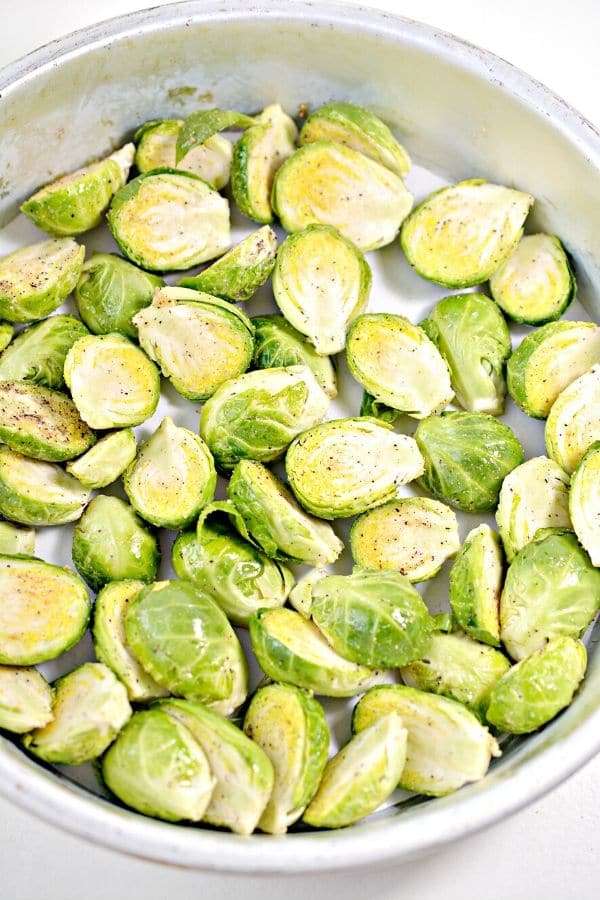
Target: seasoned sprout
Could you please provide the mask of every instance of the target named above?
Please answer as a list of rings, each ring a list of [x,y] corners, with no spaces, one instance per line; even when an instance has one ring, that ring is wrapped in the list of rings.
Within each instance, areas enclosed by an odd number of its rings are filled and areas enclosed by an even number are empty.
[[[348,418],[329,421],[304,432],[291,444],[286,457],[286,470],[291,487],[303,507],[322,518],[332,519],[354,515],[381,504],[396,496],[398,486],[413,480],[423,473],[423,461],[413,438],[402,434],[397,434],[388,426],[369,418]]]
[[[154,413],[160,396],[160,380],[157,368],[137,346],[119,334],[81,337],[70,349],[65,360],[64,377],[82,419],[92,428],[103,429],[125,428],[141,424]]]
[[[69,238],[56,240],[47,240],[18,249],[0,260],[0,317],[12,322],[24,323],[43,318],[57,309],[76,286],[83,264],[86,249]]]
[[[445,561],[455,555],[460,548],[458,525],[455,513],[443,503],[428,498],[408,497],[391,501],[363,514],[353,523],[350,535],[351,552],[356,565],[368,569],[392,569],[407,577],[412,582],[420,582],[434,577]]]
[[[48,318],[21,331],[0,358],[0,381],[27,381],[60,391],[65,385],[63,371],[67,353],[78,339],[88,334],[87,328],[77,319],[69,315],[59,314]]]
[[[229,181],[233,147],[230,141],[217,134],[213,135],[200,145],[193,148],[177,162],[176,157],[177,139],[183,124],[183,120],[169,119],[159,119],[145,123],[134,135],[136,146],[135,163],[139,173],[144,174],[158,168],[168,167],[190,172],[199,177],[216,190],[223,188]]]
[[[598,610],[600,594],[600,571],[593,567],[587,554],[580,546],[574,533],[564,529],[546,529],[539,532],[535,539],[518,552],[508,571],[500,602],[501,639],[511,657],[515,660],[520,661],[543,647],[546,642],[557,636],[577,638],[583,635]]]
[[[37,526],[59,525],[76,520],[80,517],[91,494],[77,480],[68,474],[58,465],[31,459],[15,452],[6,447],[0,446],[0,514],[6,518],[24,525]]]
[[[91,607],[90,599],[86,586],[77,575],[68,569],[47,563],[32,557],[20,557],[2,556],[0,560],[0,596],[5,599],[0,608],[0,663],[11,665],[32,665],[56,658],[79,641],[86,629]]]
[[[118,191],[112,202],[108,217],[108,225],[123,254],[135,264],[152,271],[169,271],[188,268],[218,257],[230,247],[229,205],[227,200],[210,187],[207,183],[191,173],[168,168],[161,168],[138,176]]]
[[[523,236],[512,252],[491,276],[489,285],[492,296],[500,308],[514,321],[534,325],[559,319],[576,296],[576,281],[565,250],[558,237],[541,233]]]
[[[328,576],[316,582],[312,589],[311,615],[316,625],[339,654],[352,662],[374,668],[398,668],[423,657],[428,647],[434,624],[427,608],[417,591],[406,578],[397,572],[364,571],[359,569],[349,576]]]
[[[303,821],[315,827],[338,828],[353,824],[376,810],[394,791],[401,777],[406,761],[407,731],[404,727],[402,718],[395,712],[390,712],[375,721],[351,739],[328,763],[317,792],[304,814]]]
[[[548,454],[567,474],[572,474],[593,442],[600,440],[600,365],[597,364],[566,387],[559,395],[552,406],[545,427],[545,441]]]
[[[133,460],[136,454],[137,445],[134,433],[131,429],[124,429],[107,434],[103,437],[89,450],[76,460],[67,463],[66,470],[72,475],[86,488],[97,489],[107,486],[118,479]]]
[[[330,399],[320,386],[311,369],[306,366],[291,366],[252,371],[222,384],[203,407],[200,422],[201,434],[212,452],[218,465],[224,469],[232,469],[240,459],[251,459],[267,463],[280,458],[296,435],[320,422],[326,413]]]
[[[486,524],[482,524],[469,532],[450,572],[449,589],[450,604],[454,615],[460,627],[472,638],[493,646],[499,646],[500,640],[499,604],[504,578],[504,556],[501,541],[497,533]]]
[[[402,316],[388,313],[374,313],[360,316],[351,326],[346,347],[346,358],[350,372],[363,388],[377,400],[418,420],[440,412],[453,400],[454,392],[451,386],[449,368],[435,345],[421,328]]]
[[[16,733],[23,733],[47,725],[52,719],[52,691],[42,674],[34,668],[0,666],[0,728]]]
[[[539,456],[528,460],[516,468],[506,476],[501,488],[496,515],[496,519],[508,562],[512,562],[517,552],[532,540],[539,529],[552,527],[563,528],[571,528],[568,508],[569,492],[569,478],[556,462],[543,456]]]
[[[245,314],[225,301],[191,289],[178,287],[167,287],[157,292],[151,305],[136,315],[134,324],[139,330],[139,340],[146,353],[158,363],[164,376],[168,378],[179,393],[188,400],[207,400],[224,382],[243,374],[251,363],[253,351],[253,326]]]
[[[422,277],[451,288],[469,287],[488,280],[520,240],[525,220],[534,201],[529,194],[476,179],[472,179],[438,190],[425,199],[404,222],[401,234],[401,244],[409,263]]]
[[[67,765],[78,765],[99,757],[112,742],[131,716],[132,712],[125,687],[108,667],[100,663],[87,662],[62,677],[55,683],[52,710],[52,721],[24,737],[23,742],[28,751],[46,762]]]
[[[72,556],[75,567],[93,590],[97,591],[109,582],[127,579],[138,579],[145,582],[152,582],[156,575],[160,561],[160,553],[156,536],[127,503],[117,497],[98,495],[92,499],[76,526],[73,535]]]
[[[253,363],[256,368],[263,369],[299,365],[309,366],[319,384],[328,397],[333,398],[337,395],[336,375],[334,367],[329,357],[319,355],[312,344],[282,316],[275,315],[255,316],[251,320],[255,330],[255,347]]]
[[[0,521],[0,554],[5,555],[35,555],[35,550],[36,536],[34,530],[21,527],[8,522]]]
[[[277,249],[277,236],[271,227],[264,226],[249,235],[214,263],[197,275],[184,277],[179,283],[183,287],[196,289],[232,302],[242,302],[250,299],[270,276],[274,266]]]
[[[20,381],[0,381],[0,439],[13,450],[33,458],[48,461],[64,461],[77,456],[89,449],[95,443],[95,435],[81,418],[73,401],[63,393],[28,382]]]
[[[496,415],[503,414],[506,387],[504,374],[506,363],[511,353],[511,343],[509,329],[500,311],[488,297],[474,292],[450,296],[439,301],[425,320],[420,325],[437,347],[449,368],[452,388],[455,392],[457,401],[465,410]]]
[[[330,526],[306,514],[280,480],[263,465],[249,460],[243,460],[234,468],[228,488],[228,495],[243,520],[246,530],[269,557],[287,559],[319,566],[334,562],[343,550],[343,545]]]
[[[283,164],[276,177],[273,187],[272,204],[286,232],[298,232],[313,224],[332,225],[362,251],[378,249],[392,242],[413,204],[413,199],[400,177],[374,160],[341,144],[330,141],[319,141],[302,146]]]
[[[138,331],[132,320],[139,311],[151,303],[155,289],[163,286],[164,282],[162,278],[139,269],[131,263],[115,254],[94,254],[84,265],[75,289],[75,298],[79,314],[91,332],[95,334],[119,333],[126,337],[137,339]]]
[[[587,552],[594,566],[600,567],[600,441],[592,444],[575,471],[572,477],[569,499],[569,507],[572,524],[580,542]]]
[[[22,204],[21,210],[38,228],[52,235],[59,236],[78,235],[100,225],[113,197],[125,183],[134,158],[135,150],[134,145],[129,143],[104,159],[64,176],[44,186]]]
[[[497,742],[472,712],[456,701],[405,686],[387,685],[370,689],[354,708],[353,729],[357,734],[390,712],[398,712],[408,733],[405,764],[398,787],[417,793],[434,796],[443,796],[453,792],[467,783],[477,781],[485,776],[492,756],[500,756],[500,751]]]
[[[322,777],[327,761],[330,735],[323,709],[310,693],[292,685],[275,683],[260,688],[253,697],[244,718],[244,731],[268,756],[274,768],[274,782],[271,795],[258,823],[260,830],[272,834],[284,834],[293,823],[298,820],[315,793]]]
[[[410,160],[406,151],[394,137],[387,125],[371,111],[363,107],[345,102],[330,102],[320,107],[308,116],[300,132],[299,143],[302,145],[316,141],[333,141],[342,144],[375,160],[400,176],[405,176],[410,169]]]
[[[505,476],[524,461],[524,455],[520,442],[510,428],[490,415],[458,411],[444,413],[440,416],[433,416],[420,422],[415,434],[416,441],[425,463],[425,471],[420,481],[421,485],[435,496],[455,507],[470,512],[479,512],[493,509],[497,506],[500,489]]]
[[[328,225],[310,225],[304,229],[288,236],[279,249],[273,275],[273,290],[276,302],[286,318],[298,331],[307,336],[321,355],[333,354],[343,350],[349,325],[368,305],[372,279],[370,267],[359,249],[334,228]]]
[[[541,727],[555,717],[559,712],[570,704],[577,689],[584,676],[587,660],[586,648],[582,643],[569,637],[555,637],[544,646],[511,668],[493,688],[487,712],[487,720],[501,731],[517,734],[529,733]]]
[[[180,530],[195,521],[201,509],[213,500],[216,484],[216,473],[212,456],[202,438],[185,428],[176,426],[171,418],[166,417],[157,429],[141,446],[124,476],[124,489],[134,509],[147,521],[157,526]]]
[[[321,695],[333,697],[348,697],[360,694],[367,688],[381,680],[381,673],[351,662],[338,654],[331,646],[317,626],[292,610],[284,609],[262,610],[250,618],[249,625],[252,648],[261,667],[268,677],[275,681],[290,683]]]
[[[507,370],[508,391],[515,402],[527,415],[538,418],[546,418],[559,395],[574,381],[591,367],[600,362],[600,327],[591,322],[563,321],[549,323],[527,335],[509,359]]]
[[[102,777],[108,788],[124,803],[142,813],[169,821],[187,820],[197,822],[201,820],[211,799],[215,783],[205,754],[188,729],[158,707],[135,713],[102,759]]]
[[[0,319],[0,353],[6,349],[12,340],[14,332],[14,328],[11,323],[2,321]]]

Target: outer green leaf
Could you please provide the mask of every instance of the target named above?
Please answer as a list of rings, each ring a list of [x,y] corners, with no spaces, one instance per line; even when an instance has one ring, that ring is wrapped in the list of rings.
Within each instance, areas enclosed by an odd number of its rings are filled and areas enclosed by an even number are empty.
[[[256,121],[254,118],[241,113],[229,110],[216,109],[197,111],[186,118],[177,136],[175,162],[178,163],[194,148],[203,144],[212,136],[221,131],[233,129],[244,129],[254,125]]]

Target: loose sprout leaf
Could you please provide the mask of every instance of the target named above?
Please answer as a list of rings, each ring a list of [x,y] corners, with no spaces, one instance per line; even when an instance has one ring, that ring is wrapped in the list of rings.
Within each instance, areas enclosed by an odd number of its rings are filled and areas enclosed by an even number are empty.
[[[309,570],[305,575],[300,578],[291,590],[289,596],[289,604],[292,608],[306,619],[311,619],[312,595],[314,585],[323,578],[328,575],[328,571],[324,568],[315,567]]]
[[[243,302],[251,298],[270,276],[274,266],[277,249],[277,236],[271,227],[266,225],[250,234],[215,262],[195,276],[187,276],[180,280],[179,286],[190,288],[210,294],[232,302]]]
[[[0,554],[7,555],[35,555],[36,534],[34,530],[14,525],[8,522],[0,521]]]
[[[255,330],[255,346],[253,363],[256,368],[263,369],[274,368],[283,366],[304,365],[309,367],[323,390],[332,400],[337,394],[336,373],[331,359],[327,356],[319,355],[312,344],[282,316],[275,315],[255,316],[251,320]]]
[[[498,534],[486,524],[482,524],[469,532],[454,562],[450,573],[449,596],[453,613],[460,627],[472,638],[493,646],[499,646],[500,640],[499,603],[504,579],[504,557],[501,539]]]
[[[219,134],[215,134],[203,143],[194,147],[180,160],[176,161],[176,150],[177,140],[183,125],[183,120],[173,119],[162,119],[148,122],[139,129],[133,137],[137,144],[135,161],[138,172],[143,174],[158,168],[169,167],[193,173],[217,190],[221,190],[229,182],[233,150],[233,144]]]
[[[580,542],[587,552],[594,566],[600,567],[600,441],[597,441],[589,448],[573,474],[569,498],[569,509],[573,527]]]
[[[77,459],[67,463],[66,468],[67,472],[72,475],[85,487],[91,489],[97,489],[105,487],[117,480],[133,460],[136,454],[137,446],[135,435],[131,428],[112,432],[105,435],[89,450]]]
[[[67,353],[78,339],[88,334],[87,328],[77,319],[69,315],[59,314],[50,317],[21,331],[0,358],[0,381],[27,381],[60,391],[65,386],[63,370]]]
[[[231,110],[216,109],[200,110],[187,117],[177,135],[175,163],[180,163],[189,152],[195,148],[202,145],[211,137],[221,131],[235,129],[245,129],[255,124],[256,118]]]
[[[34,668],[0,666],[0,728],[16,733],[23,733],[48,724],[52,719],[52,691],[42,674]]]
[[[569,475],[575,470],[589,447],[596,441],[600,440],[600,364],[596,364],[591,369],[569,384],[559,395],[551,407],[545,427],[545,439],[547,452]]]
[[[0,317],[11,322],[24,323],[43,318],[56,310],[76,286],[81,271],[86,249],[70,238],[46,240],[19,249],[0,259]]]
[[[378,400],[366,391],[364,391],[360,409],[360,416],[368,417],[377,419],[386,424],[393,425],[402,414],[399,410],[394,409]]]
[[[8,447],[0,446],[0,514],[6,518],[24,525],[40,526],[59,525],[79,519],[91,493],[58,465],[28,458],[12,451]]]

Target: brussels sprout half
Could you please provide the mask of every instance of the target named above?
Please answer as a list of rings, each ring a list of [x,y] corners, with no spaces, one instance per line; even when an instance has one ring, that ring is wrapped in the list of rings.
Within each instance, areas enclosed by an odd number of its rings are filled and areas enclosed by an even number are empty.
[[[35,555],[35,551],[36,535],[34,530],[19,527],[8,522],[0,521],[0,554],[5,555]]]
[[[135,316],[134,323],[139,331],[139,340],[146,353],[158,363],[164,376],[168,378],[179,393],[189,400],[204,400],[211,396],[223,383],[244,373],[251,363],[254,348],[252,323],[245,314],[224,300],[190,289],[178,287],[168,287],[156,292],[153,303]]]
[[[14,328],[12,323],[6,322],[0,320],[0,353],[6,349],[12,341],[14,333]]]
[[[439,301],[425,320],[421,323],[421,327],[437,347],[449,368],[451,385],[456,394],[457,401],[465,410],[498,415],[503,414],[506,389],[504,374],[506,363],[511,353],[511,342],[509,330],[502,314],[491,300],[482,294],[469,293],[450,296]]]
[[[255,330],[255,347],[253,363],[256,368],[265,369],[285,366],[304,365],[311,369],[323,391],[332,399],[337,395],[337,387],[335,369],[329,357],[319,355],[312,344],[282,316],[275,315],[255,316],[251,320]]]
[[[19,249],[0,260],[0,317],[10,322],[25,323],[43,318],[56,310],[76,286],[84,260],[85,248],[69,238],[56,240],[46,240]]]
[[[24,525],[39,526],[59,525],[79,519],[91,494],[74,478],[68,474],[58,465],[31,459],[15,452],[6,447],[0,446],[0,514],[6,518]]]
[[[352,556],[356,565],[368,569],[387,569],[396,570],[412,582],[424,581],[434,577],[445,561],[455,555],[461,549],[456,515],[448,506],[436,500],[418,497],[408,497],[391,501],[363,514],[353,523],[350,534],[350,543]]]
[[[52,719],[52,691],[42,674],[34,668],[0,666],[0,728],[16,733],[23,733],[47,725]]]
[[[501,539],[497,533],[486,524],[481,524],[469,532],[450,572],[449,587],[450,606],[459,625],[468,635],[476,640],[494,646],[500,646],[499,604],[504,578],[504,557]]]
[[[576,379],[600,361],[600,326],[591,322],[563,321],[549,323],[528,334],[510,357],[507,367],[507,379],[508,391],[515,402],[527,415],[537,418],[546,418],[559,395]]]
[[[319,355],[336,354],[344,349],[349,325],[368,305],[372,279],[370,267],[359,249],[332,226],[312,225],[287,237],[279,249],[273,275],[273,292],[278,306],[290,324],[311,340]]]
[[[511,657],[518,662],[543,647],[546,642],[557,636],[580,637],[586,630],[600,606],[600,572],[593,567],[587,554],[580,546],[574,533],[564,529],[542,529],[531,542],[518,552],[508,571],[500,603],[501,639]]]
[[[40,229],[52,235],[61,236],[78,235],[100,225],[113,197],[125,183],[134,158],[135,150],[134,145],[130,143],[102,160],[63,176],[43,187],[22,204],[21,211]]]
[[[332,225],[362,251],[378,249],[392,242],[413,204],[413,198],[399,176],[370,158],[341,144],[330,141],[318,141],[303,146],[289,157],[278,172],[273,185],[272,204],[286,232],[298,232],[313,224]]]
[[[600,567],[600,441],[596,441],[588,450],[573,474],[569,498],[569,508],[571,520],[578,539],[589,555],[594,566]]]
[[[286,457],[286,470],[291,487],[300,503],[310,512],[322,518],[331,519],[355,515],[395,497],[399,485],[412,481],[423,473],[423,461],[413,438],[403,434],[397,434],[388,426],[375,420],[363,417],[332,420],[304,431],[289,447]]]
[[[231,142],[218,134],[213,135],[200,145],[192,148],[177,162],[176,151],[177,140],[183,125],[183,120],[171,119],[160,119],[145,123],[134,135],[136,146],[135,163],[139,173],[144,174],[158,168],[168,167],[190,172],[199,177],[217,191],[223,188],[229,181],[233,148]]]
[[[32,665],[56,658],[69,649],[81,638],[87,627],[91,606],[90,598],[86,587],[79,577],[69,569],[47,563],[36,558],[23,556],[0,556],[0,663],[11,665]]]
[[[169,168],[160,168],[138,176],[118,191],[113,199],[108,215],[108,223],[113,236],[125,256],[138,266],[153,271],[169,271],[186,269],[219,256],[230,247],[229,202],[201,179],[191,173]]]
[[[600,440],[600,365],[597,364],[566,387],[559,395],[551,407],[545,427],[545,440],[547,452],[566,473],[570,474],[575,470],[589,447],[596,441]]]
[[[438,190],[425,199],[404,222],[401,233],[401,244],[409,263],[422,277],[451,288],[462,288],[476,285],[489,279],[519,241],[523,232],[523,225],[534,200],[529,194],[486,182],[480,179],[472,179]]]
[[[141,424],[155,412],[160,395],[160,380],[158,370],[142,350],[119,333],[97,336],[91,335],[79,339],[70,349],[65,360],[64,377],[81,417],[90,427],[98,429],[124,428]]]
[[[243,302],[251,298],[270,276],[274,266],[277,249],[277,236],[270,226],[264,226],[249,235],[214,263],[197,275],[181,279],[180,286],[204,292],[232,302]]]
[[[66,467],[67,472],[75,477],[81,484],[90,489],[98,489],[111,484],[119,478],[134,459],[136,454],[137,446],[135,435],[132,429],[124,429],[107,434],[103,437],[89,450],[77,459],[68,463]]]
[[[65,385],[63,372],[66,355],[76,341],[89,333],[86,327],[77,319],[69,315],[58,314],[50,317],[21,331],[15,338],[8,349],[0,357],[0,381],[27,381],[60,391]]]

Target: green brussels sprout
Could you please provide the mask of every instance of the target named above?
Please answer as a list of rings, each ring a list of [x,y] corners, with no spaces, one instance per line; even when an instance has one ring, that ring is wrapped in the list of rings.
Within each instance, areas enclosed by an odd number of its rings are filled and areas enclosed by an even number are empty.
[[[242,136],[234,146],[231,173],[231,189],[236,203],[243,214],[260,223],[269,224],[274,220],[271,193],[275,176],[284,161],[294,152],[297,129],[295,123],[277,103],[265,108],[256,121]]]
[[[437,497],[455,507],[468,512],[480,512],[494,509],[497,505],[501,486],[505,476],[524,461],[524,454],[520,442],[510,428],[490,415],[459,411],[430,417],[420,422],[415,433],[415,438],[424,460],[425,471],[420,480],[421,486]]]
[[[338,828],[353,824],[376,810],[394,791],[401,777],[405,765],[408,733],[400,716],[394,711],[378,719],[355,736],[327,763],[322,780],[316,794],[304,813],[303,821],[313,827]]]
[[[348,329],[353,320],[367,308],[372,282],[371,270],[361,251],[337,230],[329,225],[313,224],[287,237],[279,249],[273,275],[273,292],[278,306],[288,321],[314,344],[318,355],[336,354],[344,349]]]
[[[70,236],[80,234],[100,225],[113,197],[125,183],[134,160],[135,150],[134,145],[129,143],[102,160],[63,176],[44,186],[22,204],[21,211],[40,229],[54,236]]]
[[[33,458],[48,461],[64,461],[77,456],[89,449],[96,441],[95,435],[81,418],[73,401],[63,393],[30,382],[20,381],[0,381],[0,439],[13,450]]]
[[[6,447],[0,446],[0,515],[24,525],[38,526],[61,525],[75,520],[80,517],[90,496],[90,492],[58,465],[31,459],[15,452]]]
[[[25,323],[44,318],[58,308],[76,286],[84,262],[85,248],[69,238],[56,240],[46,240],[18,249],[0,260],[0,316],[10,322]]]
[[[235,724],[195,701],[170,699],[161,702],[159,708],[189,730],[206,755],[215,784],[211,800],[202,818],[209,824],[228,828],[235,833],[249,835],[254,831],[270,797],[274,781],[273,767],[269,758],[260,747],[247,737]]]
[[[87,488],[98,489],[111,484],[119,478],[135,457],[137,449],[137,444],[134,432],[130,428],[112,432],[104,436],[89,450],[77,459],[66,464],[66,470]]]
[[[312,590],[311,617],[337,653],[355,663],[373,668],[398,668],[423,657],[427,650],[433,629],[433,622],[428,610],[418,592],[404,576],[394,571],[371,571],[358,569],[348,576],[332,575],[317,581]]]
[[[280,480],[264,466],[250,460],[242,460],[233,471],[228,487],[228,496],[243,520],[246,528],[254,541],[269,557],[286,559],[318,566],[334,562],[343,551],[343,545],[330,526],[306,514]]]
[[[269,277],[274,267],[277,250],[277,236],[271,227],[263,226],[249,235],[219,259],[197,275],[185,277],[178,282],[180,286],[204,292],[231,302],[243,302],[250,299]]]
[[[249,616],[261,608],[283,607],[294,581],[293,576],[287,567],[267,557],[263,552],[241,537],[232,526],[228,516],[226,503],[216,503],[205,507],[200,514],[196,533],[190,532],[180,534],[173,546],[173,567],[178,577],[191,581],[216,601],[229,619],[237,625],[247,626]]]
[[[252,117],[236,111],[217,108],[205,110],[199,110],[191,114],[183,121],[182,126],[177,135],[175,153],[175,161],[178,165],[192,149],[204,145],[209,138],[221,131],[235,129],[244,129],[255,124],[258,117]],[[143,130],[148,130],[146,125]]]
[[[311,569],[299,579],[291,590],[288,598],[290,606],[306,619],[311,619],[312,597],[312,593],[314,585],[329,574],[325,568],[316,567]]]
[[[455,555],[461,549],[456,515],[450,508],[441,502],[427,498],[408,497],[391,501],[365,513],[355,520],[350,531],[350,544],[352,556],[356,565],[371,570],[387,569],[395,570],[412,582],[421,582],[434,577],[445,561]]]
[[[16,733],[23,733],[47,725],[52,719],[52,691],[42,674],[34,668],[0,666],[0,728]]]
[[[360,385],[377,400],[414,418],[421,419],[440,412],[452,401],[454,394],[450,381],[450,373],[447,365],[439,351],[423,330],[402,316],[388,313],[373,313],[360,316],[351,326],[346,346],[346,358],[350,372]]]
[[[76,644],[86,630],[91,608],[90,598],[86,586],[76,574],[68,569],[29,556],[0,556],[0,596],[5,599],[0,608],[0,664],[29,666],[56,658]]]
[[[363,417],[375,418],[385,424],[393,425],[402,414],[399,410],[394,409],[386,404],[382,403],[366,391],[363,391],[363,396],[360,409],[360,416]]]
[[[201,509],[213,500],[217,477],[211,453],[202,439],[188,429],[176,426],[171,418],[165,417],[155,432],[141,445],[135,458],[126,471],[123,481],[126,494],[135,510],[147,521],[154,525],[179,530],[189,525],[196,520]]]
[[[229,181],[233,147],[230,141],[217,134],[213,135],[200,145],[192,148],[181,160],[176,161],[176,150],[177,140],[183,124],[183,120],[159,119],[145,123],[134,135],[136,146],[135,163],[139,173],[144,174],[158,168],[168,167],[190,172],[199,177],[217,191],[223,188]]]
[[[0,521],[0,554],[5,555],[35,555],[35,551],[36,535],[34,530],[23,528],[8,522]]]
[[[493,688],[487,712],[487,720],[501,731],[516,734],[528,733],[536,730],[554,718],[560,711],[569,705],[585,673],[587,658],[585,646],[580,642],[568,637],[559,636],[552,639],[543,647],[513,666]]]
[[[55,682],[52,709],[52,721],[24,736],[23,745],[34,755],[47,762],[66,765],[78,765],[99,757],[107,748],[130,718],[132,713],[125,687],[110,669],[101,663],[86,662]]]
[[[152,415],[156,409],[160,395],[160,378],[157,368],[141,349],[120,334],[91,335],[78,339],[67,353],[64,370],[64,377],[82,419],[92,428],[103,429],[125,428],[141,424]]]
[[[197,822],[202,819],[211,798],[215,784],[206,756],[188,729],[159,708],[153,708],[135,713],[102,759],[102,777],[108,788],[124,803],[142,813],[169,821],[187,820]]]
[[[0,353],[4,351],[8,347],[12,340],[14,333],[14,328],[12,323],[6,322],[0,320]]]
[[[547,418],[555,401],[568,386],[591,367],[600,363],[600,326],[588,321],[559,321],[546,324],[527,335],[509,359],[507,367],[507,383],[509,393],[515,402],[527,415],[537,418]]]
[[[372,159],[341,144],[330,141],[318,141],[305,145],[295,152],[280,168],[274,182],[272,196],[273,207],[286,231],[294,233],[314,224],[332,225],[362,251],[375,250],[392,242],[413,205],[413,198],[399,176]]]
[[[118,246],[129,260],[142,268],[154,271],[170,271],[190,268],[219,256],[230,247],[229,202],[193,173],[167,168],[160,168],[138,176],[118,191],[113,199],[108,215],[108,224]]]
[[[188,400],[206,400],[225,382],[244,373],[251,363],[254,348],[252,321],[242,312],[227,302],[203,293],[180,287],[166,287],[157,292],[151,305],[137,314],[134,321],[139,331],[139,341],[146,353],[158,363],[164,376],[168,378],[179,393]]]
[[[320,704],[310,693],[292,685],[273,683],[259,689],[252,698],[244,719],[244,731],[268,756],[274,768],[274,782],[271,795],[258,823],[260,830],[272,834],[284,834],[291,825],[299,819],[318,788],[327,762],[330,736],[325,714]]]
[[[478,179],[471,179],[437,190],[417,206],[403,224],[401,234],[401,244],[409,263],[421,277],[451,288],[466,288],[487,281],[516,246],[523,234],[523,224],[535,199],[529,194]]]
[[[48,318],[21,331],[0,358],[0,381],[27,381],[57,390],[63,389],[65,384],[63,372],[66,355],[76,341],[89,333],[86,327],[77,319],[69,315],[59,314]]]
[[[600,522],[600,440],[592,444],[577,467],[572,477],[569,498],[569,510],[573,528],[580,542],[589,555],[594,567],[600,567],[600,532],[598,526]]]
[[[480,717],[484,718],[493,688],[509,669],[511,664],[504,654],[490,646],[475,642],[464,634],[432,634],[424,659],[409,664],[401,670],[402,681],[408,686],[448,697],[462,703]]]
[[[423,473],[423,461],[413,438],[403,434],[396,434],[391,427],[372,419],[358,417],[332,420],[304,431],[289,447],[286,457],[286,470],[291,487],[302,506],[312,513],[324,519],[333,519],[355,515],[396,497],[398,486],[411,481]]]
[[[306,366],[288,366],[253,371],[232,379],[221,385],[203,407],[200,420],[200,432],[212,452],[219,467],[225,470],[233,468],[239,460],[249,459],[265,462],[271,462],[281,457],[291,442],[298,434],[322,421],[331,400],[320,386],[311,369]]]
[[[209,596],[190,582],[174,580],[156,583],[144,588],[130,600],[125,617],[125,633],[128,645],[143,667],[154,680],[175,695],[205,703],[223,714],[232,713],[244,700],[247,693],[247,664],[239,640],[221,609]]]
[[[453,564],[449,580],[449,595],[452,611],[460,627],[472,638],[495,647],[500,645],[499,603],[504,579],[504,557],[502,543],[498,534],[486,524],[482,524],[468,532],[464,543]]]
[[[502,310],[516,322],[537,325],[559,319],[576,296],[576,284],[575,277],[564,248],[558,237],[546,234],[525,235],[510,254],[491,276],[489,284],[491,295]]]
[[[124,580],[107,583],[98,593],[94,606],[93,635],[94,651],[97,659],[110,668],[125,686],[131,702],[143,702],[167,696],[168,692],[156,682],[142,667],[127,644],[124,623],[129,603],[145,586],[144,581]]]
[[[551,407],[545,426],[545,442],[548,455],[569,475],[576,469],[587,450],[594,441],[600,440],[600,365],[597,364],[566,387],[559,395]]]
[[[394,137],[387,125],[371,111],[363,107],[349,103],[337,101],[324,104],[309,115],[303,125],[299,137],[300,146],[317,141],[333,141],[342,144],[375,160],[400,176],[406,176],[410,169],[410,159],[407,152]]]
[[[139,269],[131,263],[115,254],[94,254],[83,266],[75,291],[75,298],[79,315],[93,334],[119,333],[126,337],[137,340],[138,332],[132,320],[137,313],[151,303],[155,289],[163,286],[164,282],[162,278]]]
[[[282,609],[261,610],[249,619],[249,629],[252,647],[259,664],[267,676],[273,680],[289,683],[324,696],[335,697],[350,697],[360,694],[367,688],[381,680],[382,673],[354,663],[339,655],[331,646],[317,626],[292,610]]]
[[[300,365],[309,366],[319,384],[328,397],[335,398],[337,394],[337,387],[335,369],[329,357],[319,355],[312,344],[282,316],[276,315],[254,316],[251,321],[255,329],[255,347],[253,363],[256,368],[263,369]]]
[[[508,326],[497,306],[486,296],[476,293],[467,293],[449,296],[439,301],[425,320],[421,322],[421,327],[438,348],[449,369],[452,388],[456,394],[456,400],[465,410],[496,415],[503,414],[506,391],[506,386],[504,374],[506,363],[511,354],[511,341]]]
[[[583,635],[598,610],[600,603],[600,572],[593,567],[587,554],[580,546],[574,533],[565,529],[542,529],[532,541],[517,553],[508,571],[500,603],[501,639],[511,657],[518,662],[543,647],[547,641],[558,636],[577,638]]]
[[[478,781],[485,776],[492,756],[501,756],[497,742],[471,711],[456,701],[406,686],[396,685],[385,685],[372,688],[363,696],[355,708],[352,721],[354,733],[360,733],[374,722],[392,712],[398,713],[407,732],[406,761],[398,786],[408,791],[433,796],[443,796],[451,793],[470,782]]]
[[[569,478],[558,464],[544,456],[539,456],[528,460],[509,473],[503,481],[496,513],[496,518],[508,563],[512,562],[517,552],[532,540],[539,529],[554,527],[570,529],[571,525],[568,508],[569,490]]]
[[[119,498],[100,494],[92,499],[74,529],[72,549],[73,562],[77,570],[91,588],[96,592],[109,582],[127,579],[136,579],[146,582],[152,582],[156,576],[160,560],[160,551],[156,535],[136,514],[128,504]]]

